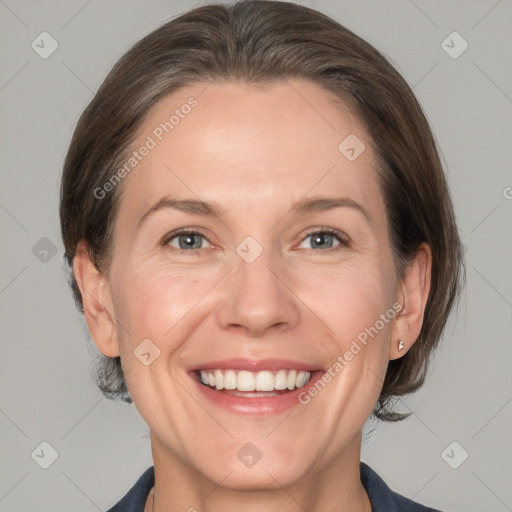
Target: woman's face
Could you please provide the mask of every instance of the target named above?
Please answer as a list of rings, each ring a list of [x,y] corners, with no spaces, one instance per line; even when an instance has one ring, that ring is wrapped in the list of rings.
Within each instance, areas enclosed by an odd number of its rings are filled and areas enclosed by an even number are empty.
[[[374,168],[374,152],[362,124],[318,85],[297,79],[262,87],[218,80],[209,85],[188,86],[159,101],[150,111],[133,146],[137,163],[126,177],[116,220],[112,259],[105,301],[116,324],[112,355],[120,354],[129,390],[138,410],[151,429],[153,444],[170,459],[186,466],[213,481],[240,488],[256,488],[279,483],[284,486],[326,466],[347,451],[359,452],[361,428],[377,401],[392,349],[400,289],[391,254],[385,208]],[[249,393],[254,385],[266,391]],[[211,386],[201,383],[201,371]],[[179,235],[180,229],[196,233]]]

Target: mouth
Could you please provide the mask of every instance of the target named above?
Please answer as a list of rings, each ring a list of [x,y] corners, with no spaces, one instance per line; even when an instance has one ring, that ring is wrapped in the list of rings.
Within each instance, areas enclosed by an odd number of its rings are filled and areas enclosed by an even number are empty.
[[[305,365],[281,363],[275,361],[266,363],[262,361],[239,361],[231,366],[226,363],[216,365],[212,364],[205,368],[192,369],[189,374],[197,384],[202,394],[215,404],[238,414],[264,415],[279,413],[292,407],[300,405],[299,396],[312,383],[321,378],[323,371],[305,367]]]
[[[311,372],[307,371],[299,371],[292,369],[281,369],[277,371],[272,371],[266,370],[258,372],[253,372],[245,370],[238,371],[233,369],[214,369],[212,370],[201,370],[195,372],[196,380],[200,380],[202,384],[213,389],[233,396],[256,397],[260,397],[277,396],[301,388],[308,384],[311,378]]]

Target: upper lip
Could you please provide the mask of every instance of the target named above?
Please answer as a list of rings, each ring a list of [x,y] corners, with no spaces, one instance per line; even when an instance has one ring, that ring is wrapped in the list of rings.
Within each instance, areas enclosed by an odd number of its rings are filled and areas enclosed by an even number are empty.
[[[243,370],[257,372],[266,370],[273,371],[277,371],[283,369],[293,369],[301,371],[312,371],[319,370],[319,367],[315,367],[310,364],[300,362],[286,359],[250,359],[238,358],[236,359],[231,359],[212,361],[203,363],[190,367],[188,371],[194,371],[216,369],[222,369]]]

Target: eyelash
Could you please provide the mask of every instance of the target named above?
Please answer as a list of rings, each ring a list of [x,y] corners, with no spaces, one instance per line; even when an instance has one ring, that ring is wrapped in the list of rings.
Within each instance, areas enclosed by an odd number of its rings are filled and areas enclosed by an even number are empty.
[[[317,228],[306,233],[301,241],[301,243],[307,238],[313,234],[319,233],[332,235],[337,239],[340,244],[337,246],[325,249],[321,249],[317,250],[313,248],[305,250],[326,253],[330,253],[350,246],[350,242],[345,234],[338,230],[331,228]],[[169,246],[170,241],[181,235],[198,235],[204,237],[207,241],[208,239],[205,234],[198,230],[186,229],[179,229],[168,234],[162,241],[161,245],[167,247],[172,252],[177,254],[185,252],[191,255],[197,255],[203,249],[194,249],[186,250]]]

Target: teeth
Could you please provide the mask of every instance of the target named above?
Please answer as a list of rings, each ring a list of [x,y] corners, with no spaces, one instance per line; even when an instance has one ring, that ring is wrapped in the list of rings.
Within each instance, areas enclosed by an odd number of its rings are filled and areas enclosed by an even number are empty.
[[[273,391],[275,387],[273,374],[269,371],[263,371],[256,374],[256,391]]]
[[[224,374],[224,385],[225,389],[229,390],[233,390],[237,388],[237,376],[235,371],[231,370],[227,370]],[[202,371],[201,370],[201,375],[206,374],[206,372]]]
[[[256,394],[251,392],[270,392],[276,390],[293,390],[302,387],[308,383],[312,374],[307,371],[285,370],[256,372],[214,369],[216,370],[201,370],[200,375],[202,383],[218,390],[237,390],[241,392],[246,392],[251,396]]]
[[[289,390],[293,390],[295,388],[296,382],[297,373],[296,370],[292,370],[288,373],[287,378],[287,387]]]
[[[215,375],[215,385],[216,389],[220,390],[224,388],[224,377],[221,371],[219,370],[215,370],[214,377]]]
[[[305,371],[301,371],[297,373],[296,387],[299,387],[297,388],[304,386],[304,385],[309,378],[306,376],[306,372]]]
[[[245,371],[240,371],[238,374],[237,390],[242,391],[254,391],[256,388],[255,377],[251,372]]]
[[[275,378],[275,389],[278,390],[283,390],[287,388],[288,384],[286,370],[280,370],[276,373]]]

